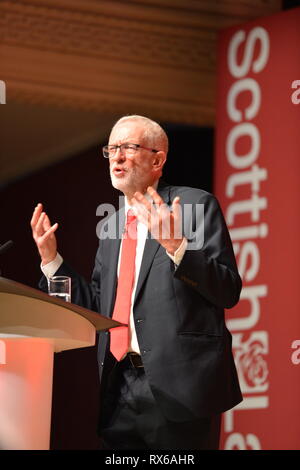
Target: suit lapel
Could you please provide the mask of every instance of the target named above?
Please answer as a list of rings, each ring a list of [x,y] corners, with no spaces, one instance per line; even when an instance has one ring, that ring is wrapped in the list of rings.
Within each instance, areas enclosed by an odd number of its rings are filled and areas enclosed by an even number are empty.
[[[135,303],[148,274],[151,267],[152,262],[156,253],[161,245],[154,239],[150,237],[152,235],[148,232],[143,255],[139,276],[138,280],[135,294],[134,303]],[[162,198],[166,204],[169,204],[170,200],[169,188],[164,182],[159,182],[157,190],[158,193]]]

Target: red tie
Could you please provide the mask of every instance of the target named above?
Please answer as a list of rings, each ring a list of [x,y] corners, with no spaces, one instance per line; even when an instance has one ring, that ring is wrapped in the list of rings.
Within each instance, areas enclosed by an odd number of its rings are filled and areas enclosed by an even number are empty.
[[[132,291],[134,282],[135,268],[135,260],[137,240],[137,221],[133,211],[128,209],[125,229],[123,235],[121,257],[118,281],[117,291],[115,304],[112,319],[121,322],[119,323],[129,324]],[[127,352],[129,343],[129,330],[128,326],[122,326],[111,329],[110,332],[111,336],[110,347],[111,352],[119,362]]]

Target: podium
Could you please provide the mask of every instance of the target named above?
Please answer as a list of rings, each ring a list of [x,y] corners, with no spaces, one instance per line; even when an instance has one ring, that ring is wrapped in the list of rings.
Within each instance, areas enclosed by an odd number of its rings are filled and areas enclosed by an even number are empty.
[[[11,280],[0,277],[0,449],[17,450],[42,450],[49,449],[50,441],[53,365],[54,352],[91,346],[95,345],[96,331],[108,329],[121,325],[116,321],[71,303],[65,302],[42,292]]]

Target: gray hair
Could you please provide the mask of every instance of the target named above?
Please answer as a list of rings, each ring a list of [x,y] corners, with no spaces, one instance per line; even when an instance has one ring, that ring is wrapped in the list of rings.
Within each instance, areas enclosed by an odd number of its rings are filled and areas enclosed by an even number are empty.
[[[166,133],[160,125],[156,122],[146,117],[138,115],[127,115],[129,116],[124,116],[119,119],[114,125],[112,129],[127,121],[135,121],[139,122],[145,127],[144,136],[147,145],[158,150],[163,150],[167,155],[168,149],[168,138]]]

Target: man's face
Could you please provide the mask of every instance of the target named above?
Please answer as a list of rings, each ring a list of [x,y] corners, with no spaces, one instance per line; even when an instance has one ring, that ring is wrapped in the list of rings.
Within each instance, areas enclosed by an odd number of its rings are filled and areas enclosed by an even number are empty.
[[[133,157],[127,157],[121,154],[119,148],[116,155],[109,160],[110,170],[110,175],[113,187],[121,191],[126,195],[133,195],[135,191],[145,192],[148,186],[153,184],[156,178],[153,168],[153,163],[156,154],[150,151],[142,149],[138,149]],[[147,143],[144,138],[144,127],[137,122],[127,121],[113,129],[109,139],[109,145],[120,145],[125,143],[129,143],[143,145],[147,147]]]

